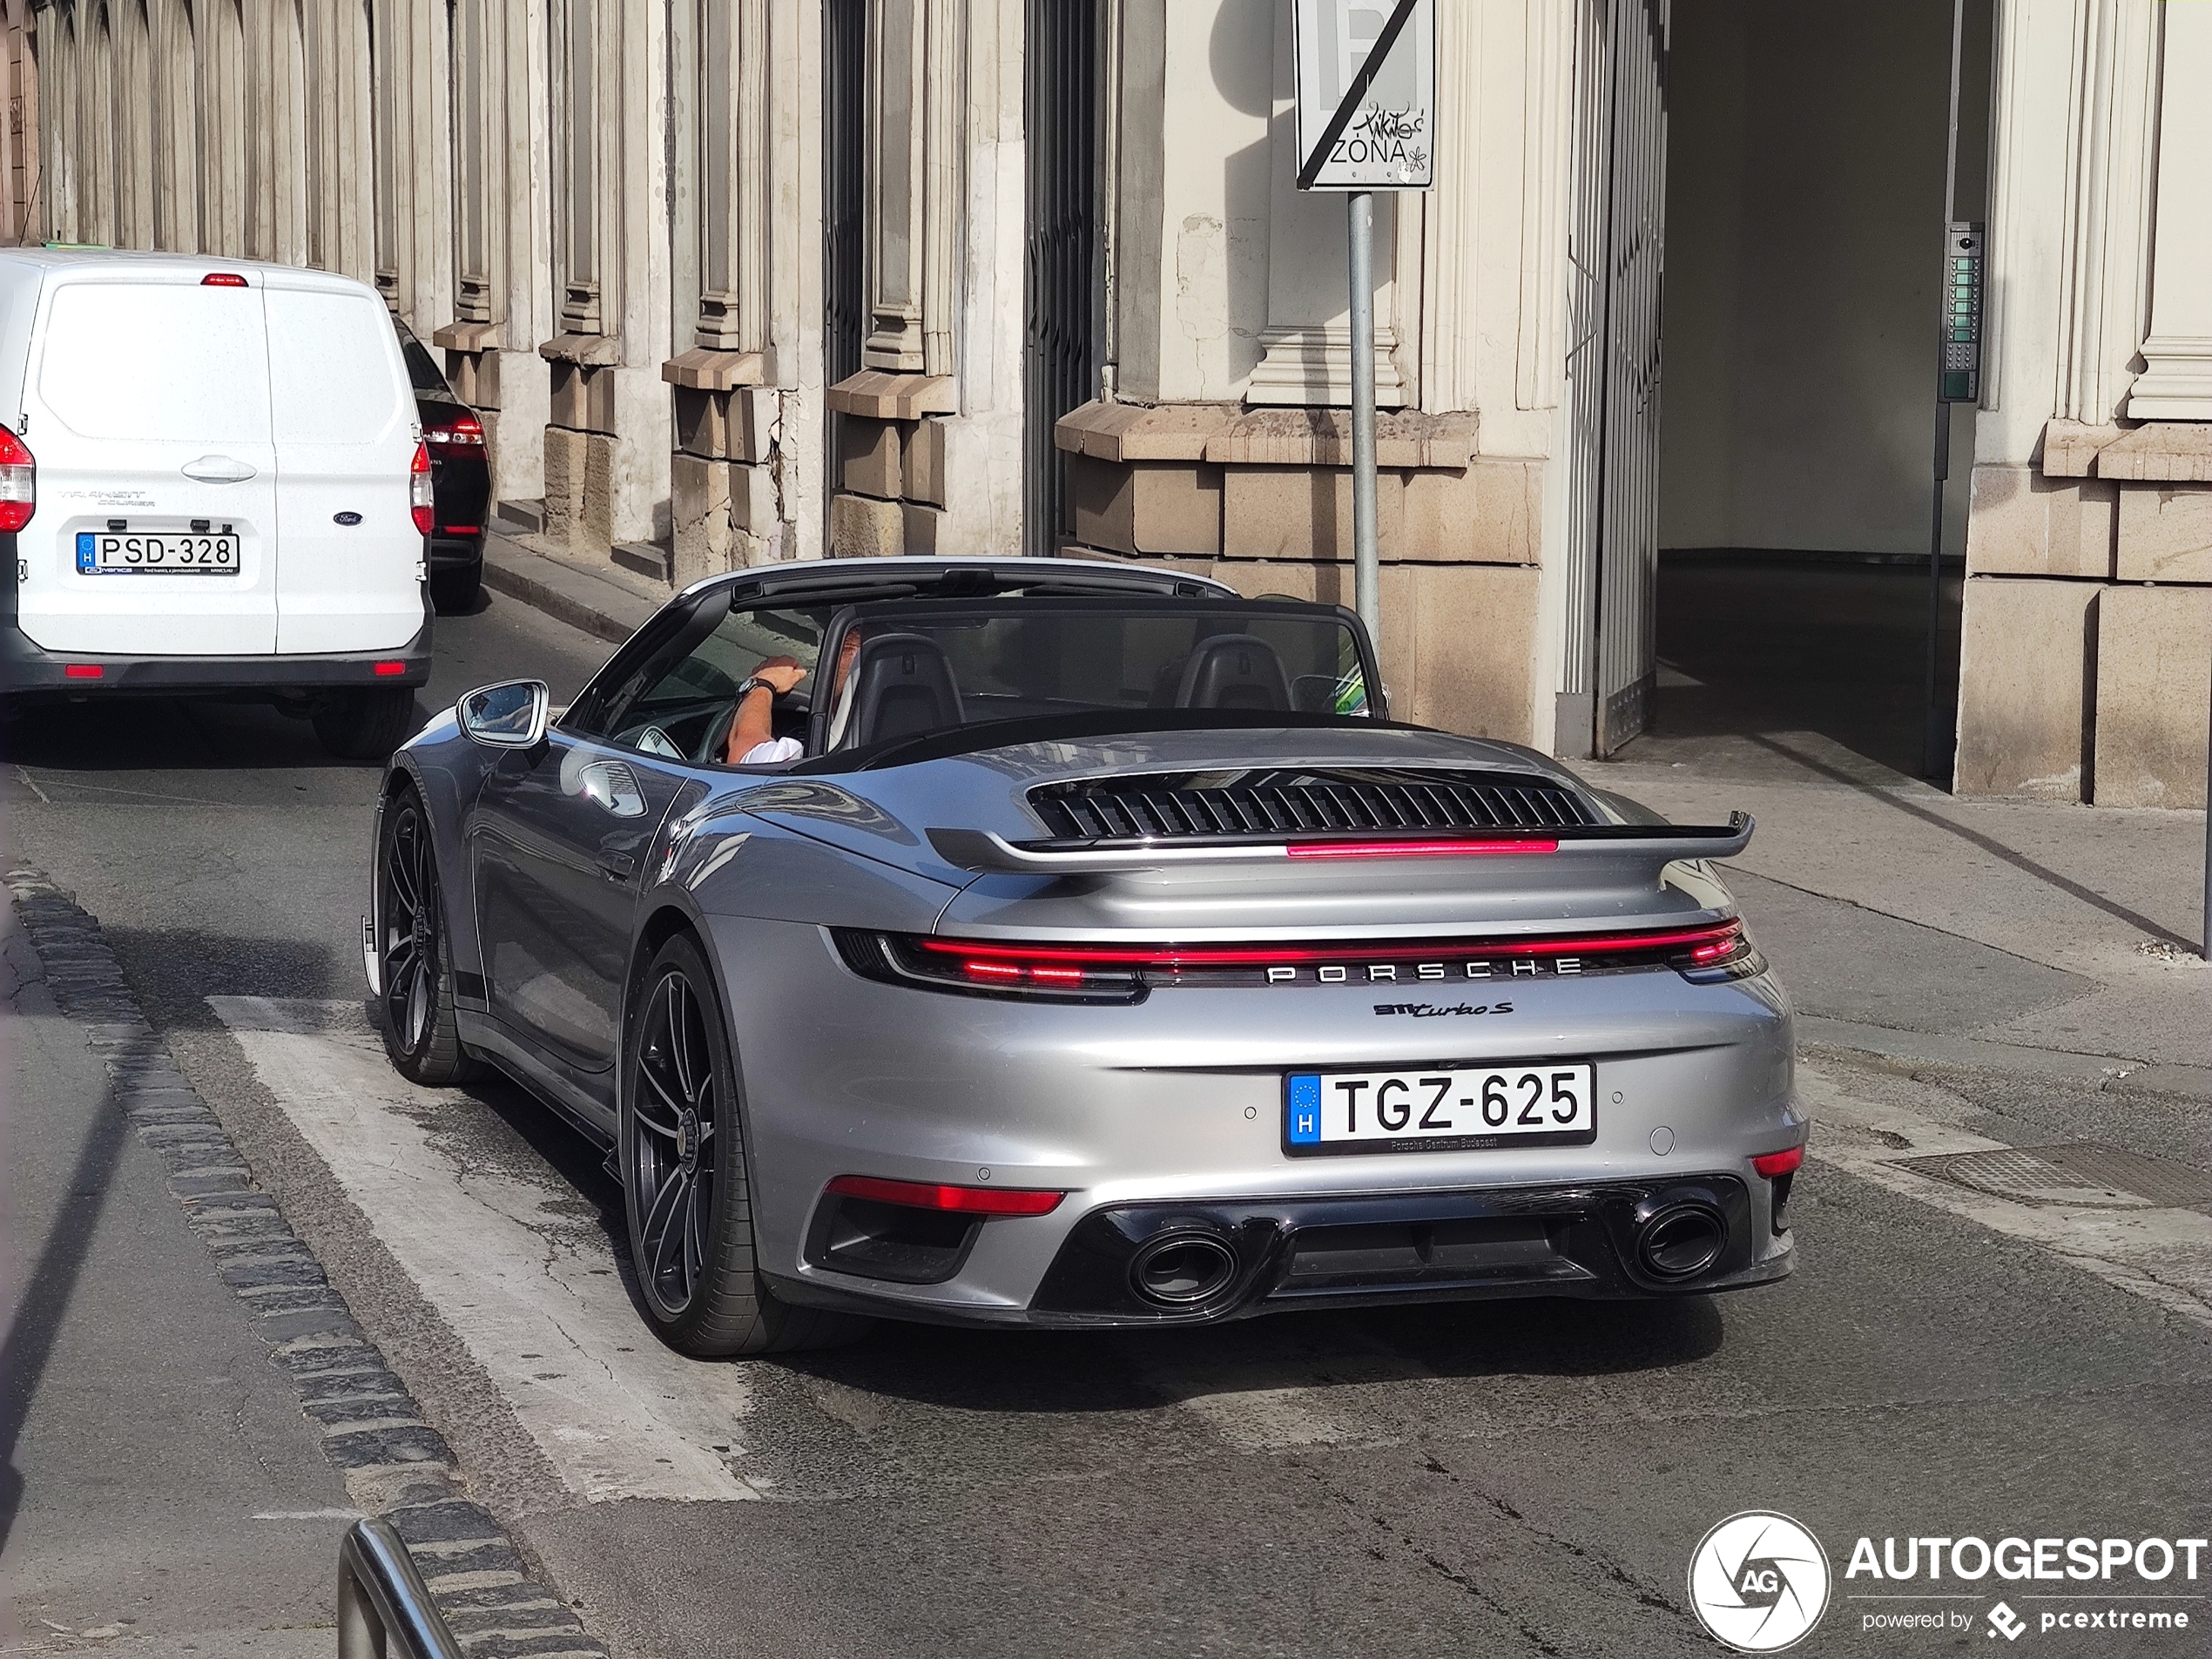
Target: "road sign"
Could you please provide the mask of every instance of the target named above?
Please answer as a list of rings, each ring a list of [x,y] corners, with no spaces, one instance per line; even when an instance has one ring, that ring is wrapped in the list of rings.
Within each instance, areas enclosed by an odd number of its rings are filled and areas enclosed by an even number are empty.
[[[1293,0],[1299,189],[1339,191],[1426,190],[1432,185],[1435,119],[1435,22],[1433,0]]]

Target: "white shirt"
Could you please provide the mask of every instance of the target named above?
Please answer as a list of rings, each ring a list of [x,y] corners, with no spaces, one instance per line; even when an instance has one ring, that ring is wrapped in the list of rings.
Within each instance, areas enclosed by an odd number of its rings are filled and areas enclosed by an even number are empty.
[[[767,740],[755,745],[744,754],[737,763],[740,765],[770,764],[798,759],[804,754],[804,745],[798,738],[785,737]]]

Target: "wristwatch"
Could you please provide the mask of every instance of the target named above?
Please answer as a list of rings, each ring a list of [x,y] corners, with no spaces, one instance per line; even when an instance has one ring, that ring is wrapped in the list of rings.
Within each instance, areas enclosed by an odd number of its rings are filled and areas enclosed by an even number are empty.
[[[755,689],[765,689],[769,691],[772,697],[775,693],[775,688],[771,681],[756,675],[749,678],[740,685],[738,690],[738,698],[740,702]]]

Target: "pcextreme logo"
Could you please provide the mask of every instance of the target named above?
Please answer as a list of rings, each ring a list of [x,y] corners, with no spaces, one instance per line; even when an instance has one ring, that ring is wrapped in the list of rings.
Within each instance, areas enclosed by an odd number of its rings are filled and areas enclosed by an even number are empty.
[[[1699,1620],[1717,1641],[1742,1653],[1777,1653],[1801,1641],[1818,1622],[1830,1600],[1831,1575],[1828,1559],[1815,1535],[1792,1518],[1770,1512],[1751,1511],[1732,1515],[1710,1530],[1693,1553],[1689,1575],[1689,1597]]]

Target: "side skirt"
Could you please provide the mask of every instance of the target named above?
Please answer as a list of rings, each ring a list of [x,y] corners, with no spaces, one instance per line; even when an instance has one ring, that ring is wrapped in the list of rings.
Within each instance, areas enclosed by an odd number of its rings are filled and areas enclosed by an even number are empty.
[[[455,1008],[456,1028],[462,1042],[499,1068],[611,1159],[616,1142],[616,1123],[613,1114],[600,1102],[510,1035],[495,1016]]]

